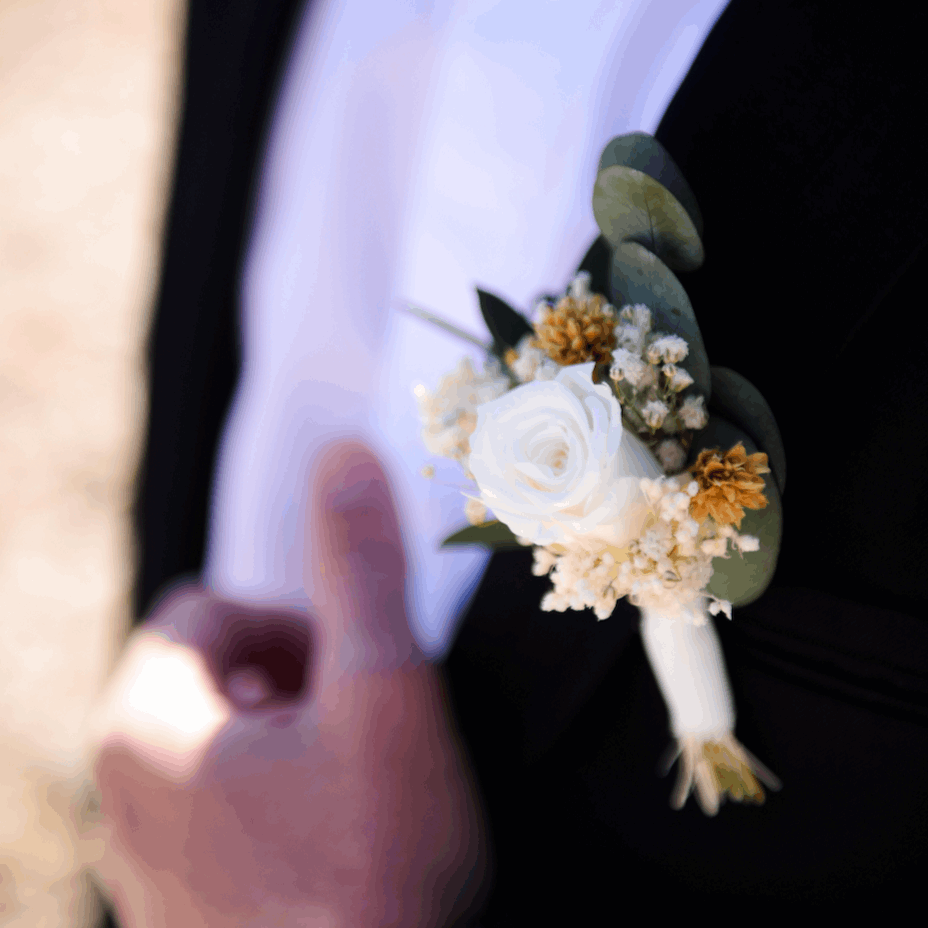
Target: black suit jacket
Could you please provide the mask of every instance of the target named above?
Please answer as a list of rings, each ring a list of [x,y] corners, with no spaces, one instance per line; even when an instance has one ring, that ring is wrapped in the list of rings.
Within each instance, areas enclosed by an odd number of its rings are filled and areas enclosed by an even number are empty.
[[[659,779],[654,768],[669,739],[667,713],[637,635],[637,611],[622,601],[611,619],[598,623],[592,613],[542,613],[537,606],[550,581],[531,576],[529,551],[495,555],[445,665],[453,701],[488,809],[494,845],[494,875],[482,925],[610,923],[631,915],[750,918],[769,911],[874,904],[889,915],[915,901],[928,860],[928,611],[928,489],[928,334],[923,283],[928,265],[928,192],[921,118],[926,87],[919,48],[926,15],[883,7],[864,17],[844,4],[734,0],[717,22],[656,131],[694,190],[705,220],[706,264],[682,278],[699,318],[710,362],[740,371],[766,395],[780,424],[789,464],[781,558],[773,584],[759,601],[716,622],[736,700],[738,738],[781,777],[785,787],[760,808],[725,805],[715,819],[706,819],[692,798],[680,813],[668,808],[671,779]],[[135,609],[140,621],[161,586],[201,566],[208,489],[218,436],[237,373],[237,285],[270,105],[301,3],[249,0],[232,5],[191,0],[185,107],[159,299],[151,341],[152,391],[147,449],[139,480],[136,513],[142,554]]]

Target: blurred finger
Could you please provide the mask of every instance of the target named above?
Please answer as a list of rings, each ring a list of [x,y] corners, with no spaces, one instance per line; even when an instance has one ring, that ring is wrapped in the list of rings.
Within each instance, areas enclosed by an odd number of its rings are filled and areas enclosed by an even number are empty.
[[[419,654],[408,624],[405,606],[406,561],[395,507],[385,474],[372,451],[357,440],[330,445],[320,453],[312,480],[313,505],[307,527],[307,561],[304,574],[307,595],[336,641],[351,642],[353,659],[368,667],[394,667]]]

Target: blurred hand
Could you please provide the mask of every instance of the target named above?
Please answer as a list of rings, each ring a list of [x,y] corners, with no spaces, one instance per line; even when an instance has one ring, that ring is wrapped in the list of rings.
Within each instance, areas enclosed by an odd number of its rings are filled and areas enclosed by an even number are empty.
[[[454,924],[486,888],[487,838],[473,780],[451,718],[440,670],[423,658],[409,630],[402,597],[406,563],[385,477],[371,453],[360,444],[330,446],[321,456],[312,487],[326,521],[308,527],[307,590],[311,591],[312,615],[289,608],[267,608],[222,600],[200,585],[184,584],[170,593],[130,641],[97,722],[95,775],[101,796],[106,852],[98,868],[125,928],[241,928],[360,928],[364,926],[434,926]]]

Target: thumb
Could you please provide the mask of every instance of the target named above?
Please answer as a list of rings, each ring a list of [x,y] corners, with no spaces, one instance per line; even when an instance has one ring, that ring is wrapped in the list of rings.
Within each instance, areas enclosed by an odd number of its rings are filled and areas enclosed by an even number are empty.
[[[371,450],[358,439],[329,444],[318,455],[311,479],[310,507],[307,513],[304,582],[313,611],[325,625],[328,641],[343,648],[349,642],[352,652],[351,663],[359,662],[369,669],[395,667],[422,657],[409,628],[405,604],[406,560],[395,505],[384,470]],[[334,650],[328,647],[327,663],[334,657]]]

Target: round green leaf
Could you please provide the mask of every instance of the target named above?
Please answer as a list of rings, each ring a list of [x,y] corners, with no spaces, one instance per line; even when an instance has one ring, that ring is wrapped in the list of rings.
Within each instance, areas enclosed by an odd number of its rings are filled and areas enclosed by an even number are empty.
[[[617,137],[607,145],[602,155],[593,195],[594,216],[604,236],[614,248],[627,241],[636,241],[658,256],[669,266],[679,271],[695,270],[703,264],[702,219],[696,199],[678,167],[660,143],[650,135],[638,132]]]

